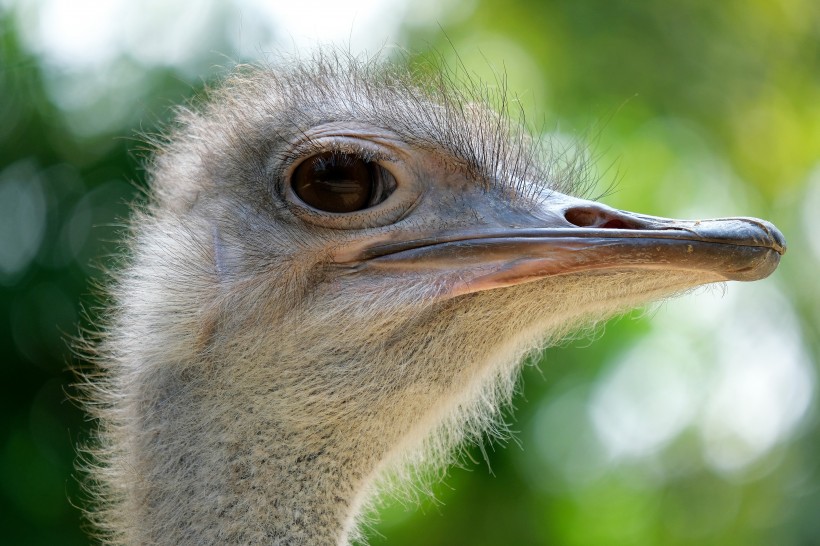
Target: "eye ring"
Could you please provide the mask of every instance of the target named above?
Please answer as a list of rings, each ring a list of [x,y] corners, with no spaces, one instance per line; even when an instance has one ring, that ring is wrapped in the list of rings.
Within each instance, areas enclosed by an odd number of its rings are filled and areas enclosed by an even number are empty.
[[[367,141],[363,143],[347,138],[335,138],[319,147],[320,142],[314,141],[310,151],[303,152],[300,159],[295,160],[281,175],[279,186],[286,205],[295,216],[308,223],[333,229],[362,229],[386,226],[399,221],[418,200],[422,188],[405,163],[395,152],[384,151]],[[313,199],[306,194],[303,186],[297,190],[294,183],[300,168],[314,169],[309,162],[328,160],[328,154],[337,157],[333,161],[335,168],[345,156],[364,162],[368,176],[373,180],[365,206],[360,205],[366,200],[357,200],[356,204],[341,210],[324,210],[309,201]],[[354,169],[362,170],[360,165]]]

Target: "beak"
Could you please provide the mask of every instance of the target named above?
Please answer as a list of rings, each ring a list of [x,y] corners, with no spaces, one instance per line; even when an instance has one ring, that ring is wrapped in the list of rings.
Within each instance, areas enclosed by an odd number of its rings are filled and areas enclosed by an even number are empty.
[[[485,225],[432,233],[394,234],[390,241],[382,241],[360,249],[357,269],[375,269],[399,275],[435,273],[444,295],[453,296],[529,282],[556,275],[614,270],[692,271],[697,284],[703,283],[704,272],[716,282],[727,280],[751,281],[765,278],[774,271],[786,249],[785,238],[772,223],[754,218],[732,218],[689,221],[647,216],[613,209],[597,203],[562,196],[552,199],[524,221],[518,218],[519,227]]]

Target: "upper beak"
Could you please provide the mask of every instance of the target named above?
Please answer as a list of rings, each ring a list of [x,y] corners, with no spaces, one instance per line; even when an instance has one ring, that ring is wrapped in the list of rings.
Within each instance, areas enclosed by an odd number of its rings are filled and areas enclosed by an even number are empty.
[[[480,226],[421,234],[415,233],[404,235],[394,232],[392,240],[378,242],[361,249],[357,261],[360,267],[391,271],[398,274],[407,273],[440,272],[443,292],[451,296],[528,282],[556,275],[602,270],[679,270],[711,274],[713,281],[732,280],[750,281],[765,278],[775,270],[787,247],[782,233],[771,223],[754,218],[732,218],[689,221],[647,216],[613,209],[596,203],[561,196],[562,200],[547,206],[521,227]]]

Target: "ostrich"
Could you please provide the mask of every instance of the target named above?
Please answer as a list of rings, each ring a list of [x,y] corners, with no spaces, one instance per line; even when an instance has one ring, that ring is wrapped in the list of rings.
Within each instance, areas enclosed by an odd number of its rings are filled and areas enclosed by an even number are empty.
[[[340,545],[357,538],[359,518],[382,478],[446,463],[453,449],[498,428],[499,409],[511,395],[522,359],[578,327],[706,283],[766,278],[777,266],[786,242],[773,224],[753,218],[682,221],[625,212],[575,196],[583,165],[544,156],[541,146],[505,116],[492,111],[480,86],[459,90],[446,74],[419,85],[406,69],[371,60],[342,59],[325,53],[308,62],[240,68],[199,106],[181,110],[169,137],[159,144],[149,168],[149,202],[133,215],[126,262],[114,276],[103,333],[91,343],[101,371],[88,377],[88,408],[99,424],[88,475],[97,506],[90,515],[104,542],[114,544],[283,544]]]

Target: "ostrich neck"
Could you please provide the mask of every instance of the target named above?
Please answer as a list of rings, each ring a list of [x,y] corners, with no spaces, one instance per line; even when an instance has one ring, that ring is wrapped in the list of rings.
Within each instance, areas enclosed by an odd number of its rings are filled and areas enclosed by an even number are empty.
[[[164,373],[150,380],[152,393],[164,393],[134,407],[139,408],[129,432],[130,470],[134,476],[125,509],[135,531],[133,543],[181,544],[308,544],[325,545],[346,544],[366,488],[380,461],[379,448],[360,449],[361,435],[342,426],[320,426],[297,420],[283,411],[279,391],[271,385],[199,378],[193,380],[184,374]]]

